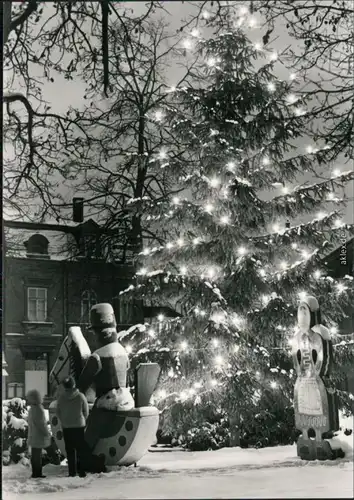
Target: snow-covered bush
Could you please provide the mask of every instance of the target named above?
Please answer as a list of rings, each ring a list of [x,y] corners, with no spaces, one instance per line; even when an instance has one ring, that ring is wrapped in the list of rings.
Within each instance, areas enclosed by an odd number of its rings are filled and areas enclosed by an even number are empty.
[[[2,412],[3,453],[3,465],[7,465],[12,462],[17,463],[22,459],[26,457],[27,451],[27,423],[28,411],[26,405],[26,401],[20,398],[14,398],[10,400],[3,401]]]
[[[296,440],[299,434],[295,427],[294,407],[289,406],[284,408],[280,407],[274,407],[271,411],[267,410],[263,410],[256,414],[252,420],[243,422],[241,430],[241,447],[254,447],[261,448],[271,446],[293,444]]]
[[[12,400],[3,400],[2,411],[2,426],[3,444],[2,461],[3,465],[8,465],[11,463],[20,463],[23,465],[29,465],[29,454],[27,444],[28,427],[27,420],[29,407],[27,407],[25,400],[20,398],[13,398]],[[50,463],[59,464],[63,457],[60,452],[56,447],[51,447],[43,451],[43,465]]]
[[[215,450],[221,448],[230,446],[230,435],[229,424],[226,419],[222,419],[221,422],[212,424],[210,423],[206,423],[200,427],[196,428],[190,429],[181,444],[185,447],[192,451],[196,451]]]

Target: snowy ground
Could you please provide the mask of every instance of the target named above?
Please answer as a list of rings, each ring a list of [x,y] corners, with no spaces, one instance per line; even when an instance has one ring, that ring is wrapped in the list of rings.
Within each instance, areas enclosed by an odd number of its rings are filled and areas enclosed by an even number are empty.
[[[50,500],[55,496],[55,500],[90,500],[182,498],[188,499],[205,498],[352,498],[354,480],[352,454],[341,460],[321,462],[305,462],[296,457],[296,446],[285,446],[274,448],[243,450],[236,448],[229,448],[216,451],[194,453],[181,451],[157,452],[150,452],[139,462],[139,466],[112,470],[108,474],[90,475],[83,479],[66,477],[67,467],[48,465],[43,469],[48,478],[39,480],[28,479],[31,471],[22,465],[3,467],[3,500]]]

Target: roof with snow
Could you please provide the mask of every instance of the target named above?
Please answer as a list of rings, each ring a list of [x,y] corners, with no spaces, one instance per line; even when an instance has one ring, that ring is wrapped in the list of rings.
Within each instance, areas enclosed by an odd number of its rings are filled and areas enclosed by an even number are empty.
[[[83,223],[74,225],[68,225],[52,224],[7,220],[4,221],[4,231],[6,250],[6,256],[11,257],[24,258],[28,257],[50,259],[55,261],[68,260],[76,256],[80,253],[80,241],[86,237],[104,235],[108,237],[105,241],[105,245],[110,247],[107,259],[117,261],[121,260],[123,246],[115,243],[116,239],[114,230],[108,230],[98,225],[92,218]],[[110,233],[113,238],[109,238]]]

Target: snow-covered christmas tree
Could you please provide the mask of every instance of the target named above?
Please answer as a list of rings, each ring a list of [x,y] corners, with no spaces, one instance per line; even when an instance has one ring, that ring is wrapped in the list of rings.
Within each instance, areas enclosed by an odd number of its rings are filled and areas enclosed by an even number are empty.
[[[297,92],[302,75],[291,75],[283,81],[276,76],[275,66],[280,63],[280,56],[259,44],[252,43],[242,30],[239,21],[230,18],[229,28],[205,40],[195,29],[185,42],[185,47],[199,54],[200,65],[185,88],[171,88],[171,105],[163,109],[156,110],[161,127],[169,126],[176,139],[178,151],[163,150],[156,158],[156,169],[166,168],[185,193],[166,202],[136,201],[142,213],[169,228],[172,238],[159,248],[145,248],[135,284],[124,292],[125,298],[153,300],[153,304],[172,305],[181,313],[180,317],[169,319],[160,314],[154,324],[130,329],[122,338],[136,362],[147,360],[160,362],[164,370],[156,399],[164,415],[164,431],[184,435],[184,439],[206,441],[206,447],[226,444],[233,436],[237,441],[244,436],[255,436],[260,445],[291,442],[295,437],[292,404],[295,377],[291,356],[291,341],[296,325],[296,310],[300,298],[308,293],[319,299],[324,324],[331,330],[335,344],[343,309],[351,300],[352,282],[349,276],[339,281],[330,278],[323,263],[323,256],[338,245],[343,234],[349,234],[353,228],[341,220],[343,186],[354,178],[353,172],[334,171],[326,161],[328,147],[321,145],[306,145],[310,140],[302,137],[304,125],[311,117],[311,109]],[[335,356],[352,356],[351,346],[342,344]],[[338,390],[342,408],[349,402],[352,396]],[[323,178],[309,182],[304,180],[320,170]]]

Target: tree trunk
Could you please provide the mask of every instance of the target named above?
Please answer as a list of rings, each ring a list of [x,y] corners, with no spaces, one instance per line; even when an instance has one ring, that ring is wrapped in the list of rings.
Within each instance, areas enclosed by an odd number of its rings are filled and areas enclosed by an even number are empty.
[[[12,2],[10,1],[3,1],[5,2],[1,2],[2,7],[3,19],[3,44],[6,44],[10,33],[11,19],[12,6]]]

